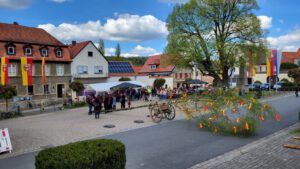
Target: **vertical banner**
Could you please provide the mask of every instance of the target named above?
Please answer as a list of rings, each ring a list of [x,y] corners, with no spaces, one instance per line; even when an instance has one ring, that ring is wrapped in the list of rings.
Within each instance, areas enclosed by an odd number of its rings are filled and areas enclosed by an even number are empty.
[[[271,76],[270,69],[271,71],[270,66],[270,59],[269,58],[271,54],[271,50],[268,49],[267,51],[266,58],[266,62],[267,72],[267,76],[270,77]]]
[[[42,59],[42,82],[44,86],[46,83],[46,62],[44,56]]]
[[[22,76],[22,80],[23,86],[28,86],[32,85],[32,65],[33,61],[32,58],[25,57],[21,57],[21,64]]]
[[[272,49],[270,59],[270,75],[273,76],[276,74],[274,72],[275,68],[275,61],[277,57],[277,50],[276,49]]]
[[[7,57],[1,57],[1,84],[3,85],[7,85],[8,83],[8,71],[9,61]]]
[[[281,62],[282,52],[281,51],[277,50],[276,65],[276,74],[279,79],[280,67]]]

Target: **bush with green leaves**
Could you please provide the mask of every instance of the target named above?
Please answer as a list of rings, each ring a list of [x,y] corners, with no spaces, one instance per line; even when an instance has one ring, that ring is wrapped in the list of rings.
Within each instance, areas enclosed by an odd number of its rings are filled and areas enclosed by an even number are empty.
[[[99,139],[95,140],[82,141],[61,146],[40,151],[35,160],[35,165],[36,169],[125,169],[126,160],[125,149],[125,145],[119,141],[107,139]]]
[[[165,84],[166,80],[162,78],[159,78],[155,80],[153,84],[153,87],[156,88],[160,88]]]
[[[130,81],[132,80],[128,77],[122,77],[118,80],[121,81]]]
[[[8,112],[8,100],[13,98],[13,97],[17,95],[17,91],[15,87],[8,85],[3,85],[5,86],[0,86],[0,97],[1,99],[5,99],[6,105],[6,112]]]
[[[297,65],[293,63],[281,63],[280,68],[282,70],[288,70],[298,68],[298,65]]]
[[[77,80],[76,80],[72,82],[71,82],[69,86],[70,88],[71,89],[77,93],[78,93],[84,90],[85,89],[84,85],[81,81]]]
[[[258,80],[253,83],[257,84],[262,84],[262,82]]]

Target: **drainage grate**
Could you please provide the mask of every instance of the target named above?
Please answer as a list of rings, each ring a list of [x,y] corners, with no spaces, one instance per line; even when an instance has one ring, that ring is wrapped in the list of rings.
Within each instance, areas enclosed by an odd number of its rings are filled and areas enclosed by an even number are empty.
[[[104,125],[104,128],[114,128],[116,126],[112,124],[107,124],[109,125]]]
[[[139,123],[137,124],[141,123],[145,123],[144,122],[143,120],[135,120],[134,123]]]

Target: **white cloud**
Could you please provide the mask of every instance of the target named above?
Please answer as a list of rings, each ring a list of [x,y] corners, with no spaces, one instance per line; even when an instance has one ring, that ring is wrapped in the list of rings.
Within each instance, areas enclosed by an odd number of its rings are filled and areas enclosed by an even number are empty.
[[[158,0],[159,2],[166,3],[170,3],[168,4],[173,3],[185,3],[189,1],[190,0]]]
[[[31,0],[0,0],[0,8],[16,9],[20,9],[25,8],[29,6],[31,2]]]
[[[48,24],[38,25],[38,27],[44,29],[59,39],[63,41],[78,40],[97,40],[100,38],[107,40],[118,41],[136,42],[162,38],[166,37],[168,33],[166,26],[166,23],[158,19],[151,15],[144,15],[144,16],[125,14],[117,15],[117,18],[112,19],[112,18],[106,20],[106,23],[102,25],[99,20],[95,21],[89,21],[85,23],[77,24],[63,23],[57,26],[52,24]]]
[[[274,48],[278,48],[282,50],[290,51],[294,50],[292,51],[298,50],[296,49],[300,47],[300,28],[298,28],[293,31],[288,33],[287,34],[276,37],[268,37],[267,40],[270,45],[270,47]]]
[[[69,0],[50,0],[57,3],[63,3]]]
[[[105,48],[105,55],[108,56],[115,56],[115,53],[116,49],[114,48]]]
[[[260,19],[262,29],[268,29],[272,27],[272,17],[264,16],[258,16],[259,21]]]
[[[133,48],[130,52],[122,53],[121,54],[122,57],[133,57],[144,56],[148,56],[153,55],[160,54],[160,53],[156,51],[156,49],[149,47],[144,47],[140,45],[137,45],[137,46]],[[116,49],[114,48],[105,48],[105,55],[108,56],[115,56],[115,53]]]

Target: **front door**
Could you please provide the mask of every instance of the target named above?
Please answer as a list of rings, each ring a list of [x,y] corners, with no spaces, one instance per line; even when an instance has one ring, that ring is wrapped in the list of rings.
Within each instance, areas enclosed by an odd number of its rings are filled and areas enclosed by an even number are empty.
[[[65,84],[57,84],[57,96],[58,98],[62,98],[63,97],[64,85]]]

